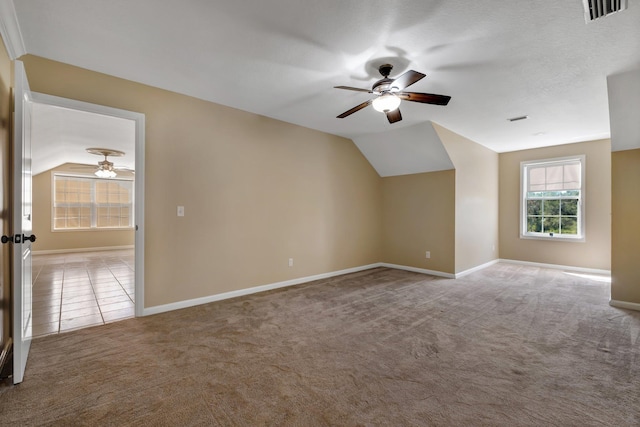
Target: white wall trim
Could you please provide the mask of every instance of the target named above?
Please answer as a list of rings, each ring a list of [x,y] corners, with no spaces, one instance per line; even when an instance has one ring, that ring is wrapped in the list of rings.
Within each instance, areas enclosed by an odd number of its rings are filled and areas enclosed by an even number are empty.
[[[584,267],[570,266],[554,264],[550,264],[533,262],[516,260],[506,259],[498,259],[499,262],[524,265],[542,268],[557,269],[592,274],[610,275],[612,271],[608,270],[588,268]]]
[[[27,53],[17,16],[13,0],[0,0],[0,32],[10,59],[15,60]]]
[[[76,253],[89,252],[106,251],[119,250],[134,249],[135,245],[126,245],[122,246],[95,247],[83,248],[58,249],[50,250],[44,250],[32,251],[33,255],[63,254],[68,253]]]
[[[243,289],[187,300],[157,306],[145,307],[141,316],[152,315],[228,299],[300,284],[380,267],[384,267],[436,276],[451,279],[456,279],[491,266],[499,262],[565,270],[596,274],[611,274],[608,270],[591,269],[578,267],[547,264],[505,259],[497,259],[455,274],[438,271],[381,262],[342,270],[304,277]],[[640,304],[617,302],[622,305],[615,305],[623,308],[640,310]],[[614,305],[613,300],[609,304]]]
[[[499,262],[501,260],[497,259],[496,259],[477,266],[463,271],[458,273],[454,275],[456,279],[459,278],[463,277],[477,271],[484,269],[493,265]]]
[[[331,272],[310,276],[248,288],[187,300],[151,307],[147,307],[143,309],[143,316],[151,315],[195,306],[208,303],[252,294],[300,284],[313,281],[366,270],[374,268],[381,267],[381,263],[375,263],[367,265]]]
[[[640,311],[640,304],[610,299],[609,304],[611,306],[618,308],[633,310]]]
[[[456,278],[456,275],[454,274],[438,271],[419,268],[387,263],[379,263],[379,266],[384,267],[402,270],[419,273],[425,274],[452,279]]]

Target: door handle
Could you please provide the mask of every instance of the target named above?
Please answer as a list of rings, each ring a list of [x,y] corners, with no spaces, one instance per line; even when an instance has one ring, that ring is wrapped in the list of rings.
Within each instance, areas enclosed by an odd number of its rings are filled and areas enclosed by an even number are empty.
[[[2,235],[1,240],[2,244],[5,244],[9,242],[20,243],[26,243],[27,241],[34,242],[36,241],[36,237],[35,235],[27,236],[23,234],[17,234],[14,236],[10,236]]]

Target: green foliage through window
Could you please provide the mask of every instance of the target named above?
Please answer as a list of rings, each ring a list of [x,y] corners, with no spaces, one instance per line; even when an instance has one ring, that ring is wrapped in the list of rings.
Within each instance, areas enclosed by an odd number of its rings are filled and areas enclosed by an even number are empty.
[[[578,235],[578,199],[529,199],[527,202],[527,232],[534,233],[547,233],[571,235]]]

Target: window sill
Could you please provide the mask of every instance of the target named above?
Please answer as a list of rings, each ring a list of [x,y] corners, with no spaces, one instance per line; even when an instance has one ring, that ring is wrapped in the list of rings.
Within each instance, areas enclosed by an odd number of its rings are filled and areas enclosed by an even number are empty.
[[[66,229],[51,229],[51,232],[56,233],[61,232],[59,233],[78,232],[101,232],[108,231],[106,232],[113,231],[133,231],[136,229],[133,227],[116,227],[112,228],[88,228]]]
[[[532,240],[543,240],[548,241],[567,242],[584,243],[586,240],[584,236],[578,237],[565,237],[557,236],[535,235],[525,235],[521,234],[519,239]]]

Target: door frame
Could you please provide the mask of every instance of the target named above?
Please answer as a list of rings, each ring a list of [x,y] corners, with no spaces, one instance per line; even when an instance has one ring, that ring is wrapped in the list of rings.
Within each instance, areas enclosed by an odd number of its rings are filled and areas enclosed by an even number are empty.
[[[131,120],[135,121],[135,170],[136,174],[134,188],[134,206],[135,238],[134,242],[135,266],[134,276],[135,280],[135,317],[142,317],[144,313],[144,234],[145,230],[144,223],[144,174],[145,132],[145,115],[141,113],[55,96],[36,92],[32,92],[32,102],[104,115]]]

